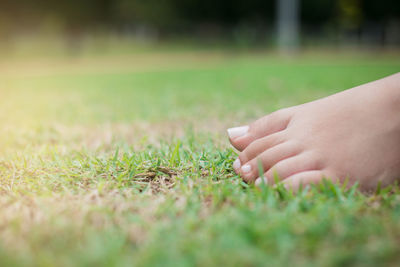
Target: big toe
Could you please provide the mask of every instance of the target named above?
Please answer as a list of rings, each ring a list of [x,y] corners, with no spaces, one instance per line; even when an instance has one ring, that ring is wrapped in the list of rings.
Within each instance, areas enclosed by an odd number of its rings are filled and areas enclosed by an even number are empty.
[[[254,141],[258,139],[277,132],[284,130],[287,126],[290,121],[292,113],[290,109],[283,109],[276,112],[270,114],[262,118],[247,126],[243,126],[231,128],[227,130],[229,137],[231,143],[237,150],[242,151],[250,144]]]

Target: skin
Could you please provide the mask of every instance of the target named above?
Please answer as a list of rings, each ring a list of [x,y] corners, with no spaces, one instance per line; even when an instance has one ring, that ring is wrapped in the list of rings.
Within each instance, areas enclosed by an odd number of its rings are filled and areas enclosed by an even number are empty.
[[[358,181],[362,189],[367,191],[375,189],[379,181],[385,186],[393,183],[400,178],[400,72],[391,76],[332,95],[328,97],[301,105],[283,109],[268,115],[250,124],[246,133],[230,138],[231,144],[240,151],[238,159],[234,165],[235,170],[246,182],[260,184],[258,162],[262,162],[265,183],[274,184],[274,174],[278,175],[284,185],[296,190],[302,185],[321,182],[323,178],[341,182],[347,179],[350,185]]]

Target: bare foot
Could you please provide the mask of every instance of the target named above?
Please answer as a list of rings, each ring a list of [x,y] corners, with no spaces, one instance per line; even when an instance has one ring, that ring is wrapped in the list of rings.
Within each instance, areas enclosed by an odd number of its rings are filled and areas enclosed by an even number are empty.
[[[386,78],[344,91],[340,93],[319,100],[293,107],[280,110],[264,117],[247,126],[232,128],[228,130],[232,145],[240,151],[239,157],[234,163],[234,170],[248,182],[254,182],[259,176],[258,161],[263,165],[265,182],[272,184],[275,172],[286,186],[290,186],[296,190],[301,184],[318,183],[325,177],[334,181],[343,181],[348,178],[351,184],[358,181],[362,189],[367,190],[374,189],[380,180],[384,186],[393,183],[396,179],[400,179],[400,73]],[[256,184],[260,183],[262,179],[257,179]]]

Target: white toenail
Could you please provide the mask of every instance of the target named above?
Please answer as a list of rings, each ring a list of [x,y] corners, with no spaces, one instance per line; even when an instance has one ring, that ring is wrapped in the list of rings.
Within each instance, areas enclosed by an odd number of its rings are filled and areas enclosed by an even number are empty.
[[[236,159],[233,164],[233,168],[237,170],[238,169],[241,167],[241,163],[239,159]]]
[[[228,134],[231,139],[243,136],[244,135],[248,132],[249,128],[249,126],[240,126],[242,127],[237,127],[231,128],[227,130]]]
[[[262,177],[260,177],[256,179],[255,184],[257,186],[259,186],[264,183],[266,186],[268,183],[268,182],[266,178],[264,177],[260,178]]]
[[[241,168],[241,169],[243,173],[247,173],[251,171],[251,165],[247,164],[245,165]]]

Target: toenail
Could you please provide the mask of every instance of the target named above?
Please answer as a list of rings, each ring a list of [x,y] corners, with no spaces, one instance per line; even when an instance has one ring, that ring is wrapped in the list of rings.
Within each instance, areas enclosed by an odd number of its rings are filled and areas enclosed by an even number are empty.
[[[247,164],[245,165],[241,168],[241,169],[243,173],[247,173],[251,171],[252,167],[251,169],[251,165]]]
[[[256,179],[255,184],[257,186],[261,186],[263,184],[268,185],[268,179],[264,177],[260,177]]]
[[[240,137],[244,135],[248,132],[249,128],[249,126],[243,126],[239,127],[230,128],[226,131],[228,132],[228,136],[232,139]]]
[[[240,159],[236,159],[233,164],[233,168],[236,170],[240,169],[241,165]]]

